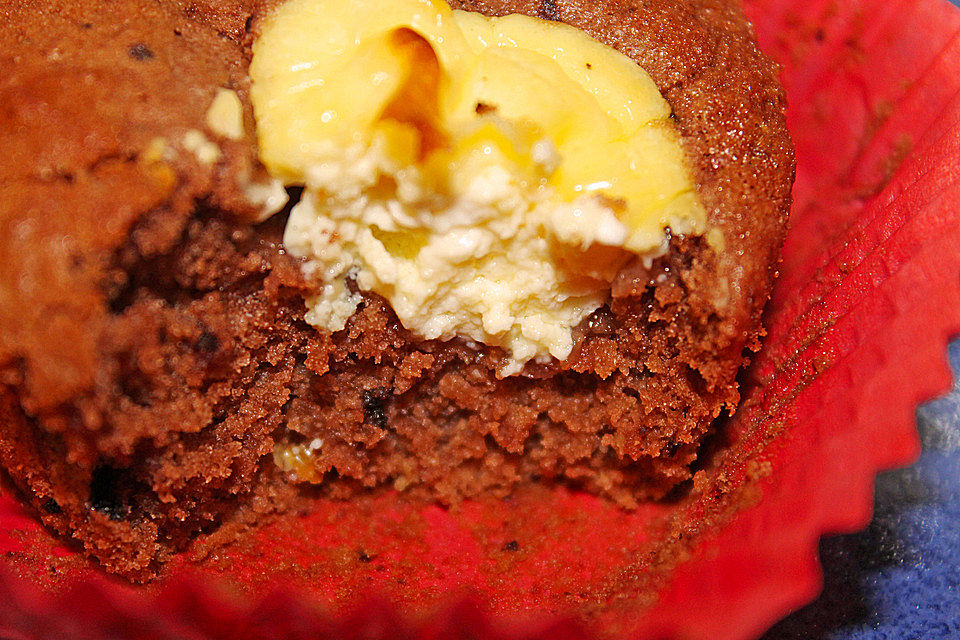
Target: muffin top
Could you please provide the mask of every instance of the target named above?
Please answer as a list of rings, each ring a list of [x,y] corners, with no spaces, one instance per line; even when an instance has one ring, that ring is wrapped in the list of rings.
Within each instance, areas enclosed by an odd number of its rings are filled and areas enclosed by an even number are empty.
[[[7,28],[0,34],[0,92],[5,153],[0,158],[0,300],[0,364],[20,360],[24,406],[33,412],[51,408],[96,386],[98,359],[110,323],[111,305],[125,294],[125,264],[170,250],[198,205],[251,217],[257,212],[244,187],[264,177],[256,158],[247,73],[251,18],[277,2],[110,2],[53,1],[22,3],[0,9]],[[516,2],[482,0],[453,2],[453,7],[496,15],[519,12],[576,26],[635,60],[652,77],[669,104],[710,226],[722,230],[722,251],[699,245],[687,252],[689,268],[683,273],[692,314],[721,320],[722,331],[734,337],[760,316],[785,228],[793,166],[792,150],[782,115],[784,101],[773,62],[758,51],[739,7],[723,0],[571,1]],[[244,108],[244,135],[233,141],[208,130],[206,112],[222,88],[236,91]],[[614,296],[629,294],[633,279],[628,270],[614,286]],[[214,158],[198,152],[205,141],[218,147]]]

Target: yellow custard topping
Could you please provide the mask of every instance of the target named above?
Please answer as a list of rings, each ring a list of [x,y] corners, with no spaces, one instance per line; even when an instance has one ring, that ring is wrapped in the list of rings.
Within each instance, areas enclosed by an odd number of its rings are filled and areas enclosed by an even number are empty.
[[[307,301],[309,323],[335,332],[343,328],[366,290],[384,296],[406,328],[425,339],[462,338],[505,349],[500,375],[515,374],[532,358],[567,358],[573,347],[572,329],[606,301],[615,272],[635,256],[651,259],[666,251],[668,234],[703,234],[705,221],[667,105],[649,76],[628,58],[569,26],[518,15],[496,18],[452,10],[443,2],[427,0],[290,0],[267,18],[253,50],[252,95],[262,159],[270,171],[289,185],[304,185],[304,196],[291,213],[283,240],[289,252],[303,259],[304,273],[317,287]]]

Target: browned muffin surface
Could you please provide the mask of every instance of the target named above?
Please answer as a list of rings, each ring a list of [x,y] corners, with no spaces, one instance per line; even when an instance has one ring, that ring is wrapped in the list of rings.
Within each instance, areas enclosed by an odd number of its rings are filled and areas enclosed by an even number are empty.
[[[734,380],[745,347],[755,342],[786,220],[793,163],[773,65],[757,51],[739,7],[725,0],[526,2],[459,2],[454,5],[493,14],[519,11],[576,25],[641,62],[671,103],[711,224],[723,231],[725,250],[717,253],[700,238],[674,238],[671,251],[649,270],[628,266],[614,284],[613,299],[580,327],[582,341],[567,362],[529,366],[523,375],[500,380],[494,375],[501,354],[455,342],[422,342],[402,329],[383,300],[370,295],[344,331],[329,336],[304,323],[300,270],[279,244],[284,216],[254,226],[241,188],[259,176],[247,110],[247,140],[221,141],[205,129],[204,114],[217,87],[233,88],[246,100],[245,35],[253,9],[241,2],[45,2],[0,8],[6,27],[0,37],[0,289],[0,462],[53,528],[76,537],[109,569],[136,578],[151,576],[166,558],[203,533],[259,517],[296,499],[294,484],[274,465],[274,447],[323,439],[323,448],[298,469],[323,494],[346,498],[372,487],[404,489],[414,497],[452,502],[481,495],[505,496],[520,482],[558,480],[606,496],[627,507],[665,494],[685,479],[714,417],[738,401]],[[195,129],[220,144],[222,159],[206,164],[182,146],[183,136]]]

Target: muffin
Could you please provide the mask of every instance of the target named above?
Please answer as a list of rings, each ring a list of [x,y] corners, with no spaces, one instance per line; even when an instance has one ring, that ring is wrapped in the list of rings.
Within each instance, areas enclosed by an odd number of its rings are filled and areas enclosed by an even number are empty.
[[[611,0],[602,2],[467,2],[453,7],[491,17],[517,13],[566,24],[632,59],[667,105],[655,122],[679,151],[670,170],[691,183],[685,217],[653,216],[661,236],[640,248],[623,234],[562,242],[579,250],[555,260],[588,281],[577,306],[540,339],[512,324],[454,322],[437,328],[435,308],[421,301],[410,308],[359,260],[328,260],[291,232],[297,220],[323,220],[315,158],[297,166],[270,146],[284,135],[271,114],[270,72],[256,72],[289,4],[44,2],[3,9],[2,123],[7,152],[0,162],[0,381],[0,462],[47,525],[74,538],[109,571],[145,579],[197,537],[251,523],[278,509],[293,509],[315,494],[348,500],[359,493],[388,490],[447,504],[483,496],[504,497],[522,483],[561,483],[608,498],[627,509],[683,489],[714,419],[737,406],[736,373],[761,334],[760,314],[770,291],[790,200],[793,160],[774,64],[758,51],[740,8],[730,1],[668,0],[638,6]],[[423,117],[442,101],[421,84],[408,93],[388,92],[377,118],[415,130],[416,146],[397,145],[410,163],[425,163],[470,137]],[[534,183],[551,182],[543,168],[581,156],[539,153],[542,129],[527,137],[504,99],[475,102],[475,121],[508,138],[521,159],[542,157]],[[465,76],[428,32],[391,26],[391,45],[420,71],[434,67],[440,93]],[[622,222],[630,202],[602,189],[597,199]],[[392,254],[411,253],[408,236],[378,240]],[[547,316],[555,307],[544,303],[530,316]],[[586,158],[617,155],[589,147]],[[357,167],[362,158],[347,158],[338,167]],[[447,19],[448,8],[424,2]]]

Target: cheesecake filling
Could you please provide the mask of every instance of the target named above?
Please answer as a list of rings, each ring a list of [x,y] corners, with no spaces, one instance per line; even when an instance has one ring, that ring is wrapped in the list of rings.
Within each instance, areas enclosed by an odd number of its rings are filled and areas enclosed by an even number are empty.
[[[301,259],[305,277],[316,286],[307,299],[307,321],[323,330],[341,331],[361,302],[362,290],[385,297],[405,328],[425,339],[461,338],[504,349],[499,375],[515,375],[530,359],[566,359],[574,348],[573,329],[608,299],[612,280],[621,268],[636,258],[650,260],[666,252],[670,234],[703,234],[706,216],[694,190],[668,107],[650,77],[630,59],[572,27],[517,15],[491,19],[429,0],[290,0],[265,20],[251,63],[252,93],[262,160],[273,175],[287,184],[305,186],[303,197],[292,210],[283,238],[287,251]]]

